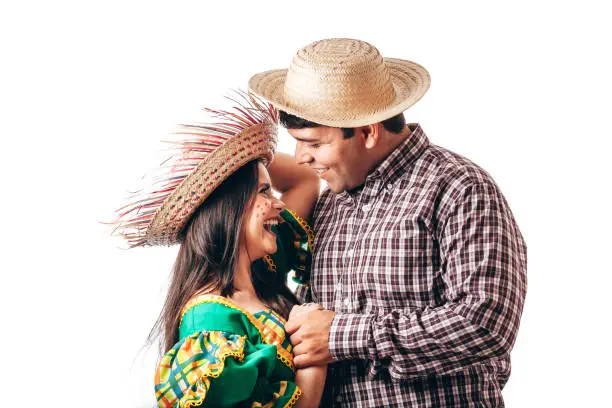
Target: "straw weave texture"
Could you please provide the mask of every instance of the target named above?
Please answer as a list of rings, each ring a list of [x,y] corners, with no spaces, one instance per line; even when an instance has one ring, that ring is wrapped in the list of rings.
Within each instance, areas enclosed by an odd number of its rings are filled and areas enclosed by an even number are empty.
[[[249,82],[249,87],[253,93],[267,100],[279,109],[320,124],[337,127],[350,127],[361,126],[382,121],[402,112],[415,103],[425,94],[430,84],[429,74],[422,66],[410,61],[382,57],[375,47],[363,41],[350,39],[328,39],[315,42],[299,50],[294,57],[289,69],[274,70],[254,75]]]
[[[164,202],[153,218],[146,234],[147,245],[172,245],[178,242],[180,232],[199,205],[230,175],[245,164],[258,158],[262,158],[267,163],[271,162],[276,145],[276,127],[266,123],[262,123],[249,128],[238,135],[231,138],[200,163],[194,172],[185,178],[181,184]]]

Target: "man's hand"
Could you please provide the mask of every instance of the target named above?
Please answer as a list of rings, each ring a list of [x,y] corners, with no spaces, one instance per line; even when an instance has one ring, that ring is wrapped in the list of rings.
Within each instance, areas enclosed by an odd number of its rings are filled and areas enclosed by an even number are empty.
[[[335,315],[335,312],[317,309],[302,313],[296,313],[290,318],[285,327],[286,331],[290,335],[291,341],[294,347],[293,351],[294,355],[294,363],[297,368],[302,368],[310,366],[328,364],[332,362],[329,350],[329,337],[332,321]]]
[[[322,306],[316,303],[304,303],[306,304],[297,305],[293,306],[290,312],[288,321],[289,320],[293,320],[302,315],[306,314],[311,311],[314,310],[323,310]]]

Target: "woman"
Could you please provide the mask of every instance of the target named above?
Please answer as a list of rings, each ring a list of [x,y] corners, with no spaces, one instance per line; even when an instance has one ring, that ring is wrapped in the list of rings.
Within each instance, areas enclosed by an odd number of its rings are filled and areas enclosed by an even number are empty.
[[[313,236],[306,222],[318,195],[318,177],[307,168],[299,168],[287,155],[277,155],[272,162],[276,141],[277,111],[250,95],[241,95],[245,101],[232,112],[210,111],[224,121],[208,125],[189,125],[181,133],[191,138],[177,143],[178,152],[166,167],[167,173],[147,192],[133,197],[133,203],[120,210],[117,228],[131,246],[180,244],[165,304],[151,335],[161,334],[164,354],[155,375],[155,391],[159,407],[230,406],[277,407],[294,406],[303,407],[318,406],[325,379],[326,366],[294,371],[291,343],[284,330],[285,320],[297,300],[286,285],[287,271],[294,270],[297,283],[307,280]],[[295,307],[291,313],[303,313],[316,305]],[[272,194],[272,187],[281,192],[280,200]]]

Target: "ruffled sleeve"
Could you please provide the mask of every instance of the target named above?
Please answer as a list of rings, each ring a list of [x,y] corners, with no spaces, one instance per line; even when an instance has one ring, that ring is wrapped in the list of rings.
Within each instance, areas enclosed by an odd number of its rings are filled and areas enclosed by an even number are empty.
[[[211,384],[211,380],[220,377],[224,370],[226,360],[230,357],[240,361],[244,361],[244,351],[245,337],[220,331],[194,333],[178,342],[175,346],[164,355],[158,367],[155,378],[155,389],[156,397],[159,407],[187,407],[200,406],[207,396]]]
[[[310,280],[310,266],[311,258],[314,242],[314,235],[312,229],[305,220],[296,215],[293,211],[286,209],[281,212],[281,217],[285,221],[272,228],[277,236],[277,252],[264,258],[268,264],[268,268],[275,272],[286,274],[292,271],[294,272],[292,279],[297,283],[301,285],[308,284]]]
[[[162,408],[178,407],[182,408],[214,406],[219,407],[230,407],[242,402],[246,402],[255,407],[289,407],[294,406],[302,393],[292,380],[271,381],[277,356],[276,347],[268,345],[252,345],[243,336],[217,331],[195,333],[178,342],[163,358],[158,367],[155,380],[155,391],[158,404]]]
[[[202,407],[230,407],[245,404],[250,407],[293,407],[301,395],[301,391],[295,384],[293,371],[279,361],[277,346],[260,341],[257,328],[247,323],[248,315],[216,303],[207,302],[191,308],[183,317],[181,328],[181,340],[164,355],[158,366],[155,378],[155,392],[158,406],[162,408],[177,407],[181,408]],[[232,331],[214,329],[222,325]]]

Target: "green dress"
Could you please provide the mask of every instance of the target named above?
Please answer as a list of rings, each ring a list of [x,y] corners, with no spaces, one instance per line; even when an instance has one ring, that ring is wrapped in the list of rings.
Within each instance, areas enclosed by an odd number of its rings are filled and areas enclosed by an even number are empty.
[[[158,366],[155,378],[155,393],[159,407],[231,407],[235,406],[258,407],[290,407],[295,405],[302,392],[294,382],[295,370],[293,363],[292,346],[284,330],[285,320],[271,310],[263,310],[254,314],[248,312],[228,299],[220,296],[205,294],[191,299],[183,309],[179,331],[179,341],[163,357]],[[274,227],[277,237],[278,251],[265,259],[271,272],[287,274],[292,269],[295,273],[294,279],[301,283],[307,280],[313,237],[309,226],[289,210],[284,210],[281,215],[285,221]]]

